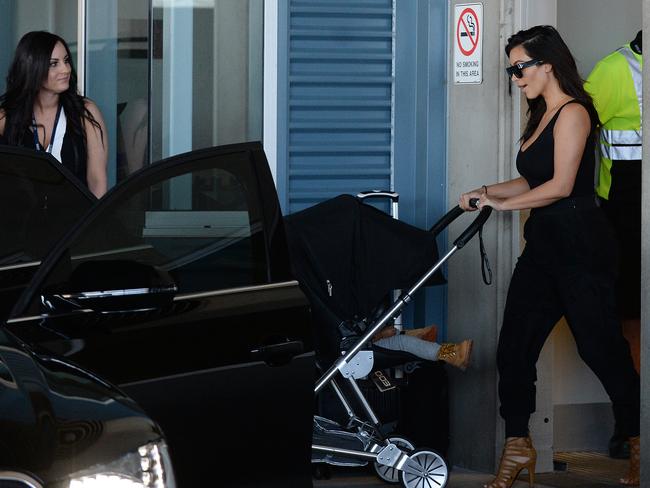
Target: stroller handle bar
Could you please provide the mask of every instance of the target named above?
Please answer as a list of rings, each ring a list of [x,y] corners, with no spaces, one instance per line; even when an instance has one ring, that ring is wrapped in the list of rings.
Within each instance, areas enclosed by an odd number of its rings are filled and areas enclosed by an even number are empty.
[[[454,242],[454,246],[460,249],[480,230],[490,216],[493,209],[485,205],[478,216]],[[442,217],[429,229],[436,237],[457,218],[466,212],[459,206],[453,208]],[[472,198],[469,203],[472,207],[477,208],[478,203],[478,199]]]
[[[454,246],[459,249],[472,239],[475,234],[481,229],[491,214],[493,209],[489,206],[485,206],[480,212],[473,222],[467,228],[454,242]],[[469,204],[475,207],[478,203],[478,199],[472,199]]]
[[[318,380],[314,391],[317,393],[333,378],[336,373],[344,368],[348,361],[354,357],[388,321],[399,314],[404,306],[410,302],[415,292],[425,284],[428,280],[453,254],[463,247],[481,228],[489,217],[492,211],[491,207],[485,206],[474,220],[456,240],[452,248],[407,291],[403,292],[394,305],[378,319],[351,348],[338,358],[332,366]],[[430,230],[435,235],[465,212],[457,205],[440,219]]]

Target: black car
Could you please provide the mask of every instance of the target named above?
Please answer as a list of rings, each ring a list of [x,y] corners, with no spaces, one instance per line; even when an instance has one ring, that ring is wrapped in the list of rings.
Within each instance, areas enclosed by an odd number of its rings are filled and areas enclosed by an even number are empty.
[[[156,445],[164,452],[166,438],[177,487],[311,486],[310,456],[313,414],[314,360],[309,304],[291,274],[281,212],[272,178],[261,144],[247,143],[191,152],[155,164],[127,179],[96,203],[62,166],[46,155],[6,148],[0,149],[2,231],[13,238],[0,242],[0,313],[7,317],[0,333],[0,375],[4,364],[10,378],[19,375],[3,355],[2,344],[29,359],[32,371],[54,392],[47,375],[76,377],[77,398],[102,398],[83,409],[72,406],[64,418],[53,417],[53,422],[94,423],[93,416],[112,418],[110,412],[128,407],[153,433],[136,447]],[[77,469],[60,470],[52,477],[54,457],[38,447],[50,444],[56,453],[64,438],[57,429],[35,429],[32,455],[14,459],[6,455],[18,438],[24,409],[16,400],[5,405],[4,383],[0,383],[0,481],[5,471],[29,476],[48,487],[79,471],[93,473],[133,452],[134,443],[114,437],[86,439],[78,448],[61,451]],[[81,455],[85,451],[111,452],[93,464]],[[122,426],[125,440],[130,434],[130,424]],[[64,394],[57,401],[70,402]]]
[[[0,487],[7,488],[41,487],[78,488],[89,486],[135,487],[142,486],[175,486],[168,450],[159,427],[130,399],[112,385],[74,365],[50,355],[35,354],[4,330],[0,330],[0,440]]]

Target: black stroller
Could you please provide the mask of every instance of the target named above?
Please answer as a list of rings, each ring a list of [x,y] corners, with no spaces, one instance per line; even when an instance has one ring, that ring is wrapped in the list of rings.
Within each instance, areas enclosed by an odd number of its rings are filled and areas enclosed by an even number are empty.
[[[479,231],[492,211],[487,206],[454,243],[452,249],[439,259],[435,237],[464,212],[458,207],[451,210],[427,232],[399,221],[350,195],[342,195],[286,217],[285,224],[295,274],[311,304],[316,343],[317,362],[322,374],[315,387],[317,394],[329,384],[348,415],[346,425],[321,416],[315,415],[312,451],[312,462],[349,466],[361,466],[372,462],[379,477],[389,483],[401,483],[408,488],[444,487],[449,476],[445,459],[433,450],[417,449],[409,440],[399,436],[382,434],[382,425],[356,381],[375,371],[422,360],[406,352],[384,349],[372,343],[371,338],[397,316],[421,286],[445,283],[440,267]],[[396,288],[404,290],[398,300],[386,302]],[[364,410],[363,416],[358,416],[353,407],[353,402]],[[337,378],[338,373],[343,378],[342,384]]]

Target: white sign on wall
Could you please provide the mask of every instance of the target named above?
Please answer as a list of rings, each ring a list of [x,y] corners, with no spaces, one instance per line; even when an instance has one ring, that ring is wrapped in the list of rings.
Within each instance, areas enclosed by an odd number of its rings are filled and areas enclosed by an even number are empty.
[[[483,15],[482,3],[474,3],[470,4],[456,4],[453,27],[454,31],[454,63],[453,67],[454,75],[454,83],[467,83],[480,84],[482,80],[482,59]]]

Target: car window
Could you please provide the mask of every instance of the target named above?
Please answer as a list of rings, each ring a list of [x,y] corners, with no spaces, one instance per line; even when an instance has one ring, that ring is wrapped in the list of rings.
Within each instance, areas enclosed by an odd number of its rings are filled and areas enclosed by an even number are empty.
[[[0,271],[9,266],[40,260],[55,242],[65,234],[93,204],[95,199],[67,170],[50,156],[27,150],[0,146],[0,237]]]
[[[255,176],[246,152],[197,160],[175,165],[167,170],[151,171],[152,177],[138,179],[119,195],[115,195],[110,205],[104,205],[84,226],[78,237],[70,242],[66,255],[51,274],[44,286],[59,287],[67,282],[72,274],[81,264],[92,260],[109,261],[133,261],[158,267],[171,275],[180,293],[195,292],[265,283],[268,277],[264,235]]]

